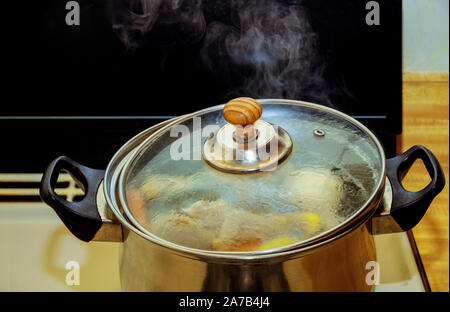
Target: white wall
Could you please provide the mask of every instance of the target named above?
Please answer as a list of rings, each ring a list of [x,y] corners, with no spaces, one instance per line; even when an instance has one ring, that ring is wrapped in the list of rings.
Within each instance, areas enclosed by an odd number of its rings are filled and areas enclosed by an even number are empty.
[[[403,0],[403,23],[404,27],[403,34],[403,46],[404,72],[426,72],[449,73],[449,0]]]

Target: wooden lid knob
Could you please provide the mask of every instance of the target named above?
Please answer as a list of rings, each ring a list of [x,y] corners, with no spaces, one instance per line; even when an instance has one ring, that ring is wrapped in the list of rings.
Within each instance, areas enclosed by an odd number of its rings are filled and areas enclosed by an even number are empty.
[[[223,115],[225,119],[230,123],[234,125],[240,125],[244,127],[257,121],[261,117],[262,113],[262,108],[260,104],[255,100],[251,98],[245,97],[240,97],[230,101],[224,106],[223,111]]]

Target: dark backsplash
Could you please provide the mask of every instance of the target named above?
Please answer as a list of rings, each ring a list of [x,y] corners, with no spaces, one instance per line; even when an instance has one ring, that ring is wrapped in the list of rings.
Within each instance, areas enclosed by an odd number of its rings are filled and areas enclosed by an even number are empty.
[[[2,11],[9,12],[1,21],[0,31],[5,44],[2,68],[2,93],[4,98],[0,118],[0,132],[3,138],[0,171],[40,172],[53,157],[63,153],[91,166],[104,167],[117,149],[136,133],[161,120],[225,102],[236,96],[253,96],[259,98],[283,97],[309,101],[334,107],[356,117],[376,132],[390,146],[395,135],[401,133],[402,79],[402,15],[401,0],[380,0],[381,26],[365,25],[365,0],[242,1],[238,9],[229,5],[230,1],[203,1],[200,8],[205,22],[204,32],[190,37],[190,24],[170,22],[173,12],[166,8],[150,31],[137,34],[131,46],[119,36],[117,25],[129,25],[127,20],[117,14],[128,1],[80,0],[81,22],[79,26],[66,26],[65,21],[65,1],[56,0],[38,1],[29,0],[4,2]],[[287,60],[276,41],[270,39],[280,35],[289,50],[298,53]],[[135,116],[131,119],[80,118],[84,116]],[[255,49],[254,33],[262,35],[261,48]],[[81,116],[76,119],[55,119],[54,116]],[[296,29],[299,33],[298,42],[289,37]],[[272,29],[267,21],[274,18]],[[189,13],[190,8],[178,8]],[[287,23],[280,26],[280,20]]]

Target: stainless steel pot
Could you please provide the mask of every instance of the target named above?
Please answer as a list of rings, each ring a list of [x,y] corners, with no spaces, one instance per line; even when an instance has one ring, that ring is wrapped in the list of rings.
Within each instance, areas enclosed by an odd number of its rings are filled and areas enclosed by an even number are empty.
[[[373,286],[368,279],[367,263],[377,260],[373,235],[404,231],[411,229],[420,221],[434,197],[438,195],[445,185],[444,175],[438,162],[432,153],[423,146],[415,146],[400,156],[386,160],[381,146],[376,137],[360,123],[344,114],[328,108],[309,103],[285,100],[258,100],[263,106],[290,105],[313,108],[344,118],[365,132],[378,151],[382,166],[380,179],[369,199],[351,218],[316,237],[288,246],[257,252],[227,252],[203,250],[183,246],[163,239],[151,233],[137,223],[123,198],[124,176],[142,148],[157,134],[184,120],[197,116],[199,112],[175,118],[149,128],[128,141],[112,158],[106,170],[97,170],[85,167],[65,156],[58,157],[49,166],[43,176],[40,191],[42,199],[51,206],[74,235],[85,241],[107,241],[122,242],[120,253],[120,272],[122,288],[127,291],[371,291]],[[61,170],[67,170],[84,189],[86,195],[81,202],[67,202],[54,192],[57,178]],[[400,183],[416,159],[422,159],[431,177],[429,185],[419,192],[407,192]],[[201,113],[224,109],[222,105],[202,110]]]

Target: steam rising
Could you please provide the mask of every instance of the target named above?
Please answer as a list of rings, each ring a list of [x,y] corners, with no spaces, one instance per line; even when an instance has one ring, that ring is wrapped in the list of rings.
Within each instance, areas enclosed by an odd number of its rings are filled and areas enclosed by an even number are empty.
[[[232,88],[230,96],[248,96],[258,98],[285,98],[313,100],[323,104],[329,104],[328,86],[323,78],[324,66],[317,54],[317,37],[309,23],[307,13],[300,1],[291,1],[287,5],[286,1],[250,0],[186,1],[182,0],[121,0],[116,2],[112,7],[110,14],[113,27],[120,39],[128,49],[133,50],[143,45],[156,29],[163,30],[164,35],[158,40],[167,45],[187,45],[200,44],[199,66],[218,79],[230,81],[238,81],[237,86]]]
[[[177,0],[117,0],[107,4],[109,11],[109,15],[114,29],[118,35],[120,40],[125,44],[128,49],[133,50],[144,44],[146,40],[146,35],[150,33],[155,27],[165,30],[165,34],[168,38],[162,38],[165,44],[173,44],[177,41],[183,41],[187,43],[201,39],[206,29],[206,22],[201,8],[202,0],[193,0],[189,1]]]

